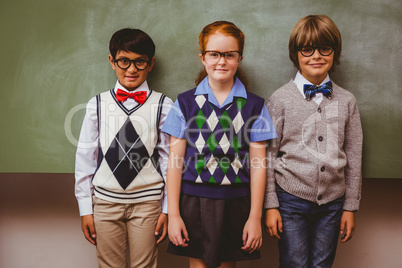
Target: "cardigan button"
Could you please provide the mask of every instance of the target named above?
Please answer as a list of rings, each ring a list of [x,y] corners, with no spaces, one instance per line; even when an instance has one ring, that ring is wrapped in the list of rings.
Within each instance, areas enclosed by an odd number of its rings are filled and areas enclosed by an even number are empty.
[[[321,143],[322,142],[324,138],[321,136],[319,136],[318,139]]]
[[[322,112],[321,108],[319,108],[317,109],[318,113],[321,113]]]
[[[320,171],[321,169],[321,172],[323,172],[325,171],[325,167],[323,167],[325,166],[321,167]]]
[[[322,196],[320,195],[316,198],[319,200],[323,199],[322,198]]]

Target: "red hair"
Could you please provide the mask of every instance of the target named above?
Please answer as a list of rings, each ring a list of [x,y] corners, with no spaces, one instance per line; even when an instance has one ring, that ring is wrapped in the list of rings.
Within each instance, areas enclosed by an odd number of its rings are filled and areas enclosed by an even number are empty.
[[[204,52],[210,36],[217,33],[220,33],[225,35],[234,37],[237,40],[240,54],[243,55],[245,40],[245,35],[236,25],[231,22],[225,21],[216,21],[204,27],[199,36],[199,40],[200,50],[202,54]],[[195,82],[197,86],[207,75],[205,68],[197,75]],[[237,77],[241,80],[244,85],[246,85],[246,80],[242,72],[238,69],[235,75]]]

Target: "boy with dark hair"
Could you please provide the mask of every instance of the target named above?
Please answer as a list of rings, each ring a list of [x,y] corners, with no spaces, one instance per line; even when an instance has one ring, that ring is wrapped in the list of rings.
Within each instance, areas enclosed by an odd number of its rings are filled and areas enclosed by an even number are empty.
[[[173,101],[162,94],[149,89],[146,79],[155,62],[155,46],[151,38],[142,30],[125,28],[118,31],[111,38],[109,47],[110,51],[109,60],[112,67],[116,72],[118,79],[114,88],[98,95],[88,102],[77,149],[75,175],[76,179],[75,192],[79,207],[84,235],[89,242],[96,245],[99,267],[157,267],[157,245],[166,237],[167,223],[167,210],[166,193],[164,189],[167,165],[169,136],[160,131]]]

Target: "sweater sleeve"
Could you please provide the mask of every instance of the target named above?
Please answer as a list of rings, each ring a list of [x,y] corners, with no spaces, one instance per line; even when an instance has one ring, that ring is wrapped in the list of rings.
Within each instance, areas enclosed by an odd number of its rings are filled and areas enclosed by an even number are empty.
[[[362,161],[362,152],[363,136],[361,123],[359,111],[357,105],[356,101],[354,98],[349,107],[349,118],[346,126],[345,133],[344,149],[347,159],[347,165],[345,168],[345,179],[346,189],[344,207],[343,209],[349,211],[358,211],[361,197],[362,173],[361,165]]]
[[[275,102],[270,98],[267,104],[268,111],[271,116],[277,134],[277,138],[268,141],[267,150],[267,180],[265,196],[264,207],[266,209],[275,208],[279,208],[279,203],[276,192],[275,175],[275,170],[274,168],[278,154],[280,145],[280,142],[282,138],[283,124],[283,116],[281,110]]]

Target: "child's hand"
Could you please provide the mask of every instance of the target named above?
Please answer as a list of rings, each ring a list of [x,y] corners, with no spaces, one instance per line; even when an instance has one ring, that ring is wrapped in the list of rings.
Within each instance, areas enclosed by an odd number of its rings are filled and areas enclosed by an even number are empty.
[[[167,234],[168,219],[168,215],[164,213],[161,213],[158,219],[155,231],[155,235],[157,238],[156,244],[158,244],[164,240]],[[161,234],[161,228],[163,228]]]
[[[82,230],[86,239],[91,243],[94,245],[96,245],[96,234],[94,221],[93,216],[92,214],[89,215],[81,216],[81,224]]]
[[[249,218],[246,223],[243,230],[243,245],[244,245],[241,249],[251,254],[253,252],[260,249],[262,245],[262,236],[261,219],[259,218]]]
[[[176,246],[187,247],[188,245],[187,243],[189,240],[188,234],[184,223],[181,217],[179,216],[169,216],[168,233],[170,241]]]
[[[265,220],[264,222],[266,231],[271,235],[269,236],[273,237],[277,239],[281,239],[279,233],[282,233],[283,231],[282,219],[280,213],[278,209],[268,209],[265,213]]]
[[[344,211],[342,215],[340,228],[341,242],[344,243],[350,240],[353,236],[355,228],[355,221],[354,212],[348,211]]]

